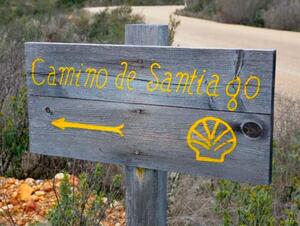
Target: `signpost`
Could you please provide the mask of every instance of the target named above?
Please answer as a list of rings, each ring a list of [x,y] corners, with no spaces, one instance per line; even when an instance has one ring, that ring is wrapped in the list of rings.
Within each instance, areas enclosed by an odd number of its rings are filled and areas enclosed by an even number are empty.
[[[153,189],[146,196],[153,201],[144,200],[145,208],[156,208],[151,212],[144,211],[127,219],[130,225],[136,225],[133,219],[152,219],[142,225],[165,225],[165,220],[159,221],[156,217],[165,218],[165,201],[159,215],[154,214],[160,208],[159,197],[165,200],[166,184],[166,171],[174,171],[198,175],[212,176],[257,184],[271,183],[271,161],[275,64],[275,50],[217,49],[160,47],[166,44],[166,27],[139,25],[127,26],[126,43],[140,45],[114,45],[43,43],[26,43],[25,47],[27,79],[29,91],[30,150],[36,153],[126,165],[126,175],[127,185],[133,185],[127,192],[127,204],[137,211],[140,209],[133,195],[137,190],[139,194],[153,184]],[[142,185],[138,184],[138,178],[142,178]],[[146,46],[153,43],[157,46]]]

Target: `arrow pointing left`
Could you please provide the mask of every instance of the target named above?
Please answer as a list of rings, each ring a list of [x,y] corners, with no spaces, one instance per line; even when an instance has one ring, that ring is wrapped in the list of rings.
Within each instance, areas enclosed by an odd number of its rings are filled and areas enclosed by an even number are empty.
[[[96,125],[80,123],[76,122],[70,122],[65,120],[67,119],[63,118],[59,118],[51,122],[51,124],[55,127],[59,128],[59,129],[63,130],[66,128],[80,129],[97,131],[114,133],[119,135],[120,136],[124,136],[124,134],[122,130],[124,129],[125,125],[123,124],[116,126],[110,126]]]

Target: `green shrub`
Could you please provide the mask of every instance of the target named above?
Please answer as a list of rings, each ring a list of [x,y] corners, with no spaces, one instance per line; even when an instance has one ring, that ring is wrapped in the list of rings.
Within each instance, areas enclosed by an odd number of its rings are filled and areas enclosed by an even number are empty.
[[[106,6],[125,5],[180,5],[184,4],[184,0],[88,0],[87,3],[87,5],[92,6]]]
[[[88,34],[88,38],[90,42],[99,43],[124,43],[125,28],[125,24],[129,24],[144,23],[144,18],[139,15],[132,14],[132,9],[128,6],[122,6],[111,11],[107,9],[93,16],[93,21],[90,26]]]
[[[69,8],[72,7],[81,7],[85,4],[86,0],[57,0],[56,5],[57,3],[57,7]]]
[[[223,218],[223,225],[234,225],[257,226],[263,225],[266,226],[270,226],[275,225],[275,219],[273,215],[273,199],[272,195],[270,191],[270,187],[266,186],[254,186],[256,187],[241,186],[237,183],[224,180],[220,180],[218,188],[215,194],[216,206],[216,210]]]
[[[120,180],[120,176],[116,176],[116,178],[110,187],[108,191],[106,191],[99,181],[103,181],[104,169],[99,164],[91,174],[83,173],[79,176],[79,184],[77,188],[71,185],[69,177],[65,174],[60,186],[59,198],[57,204],[49,213],[48,219],[52,226],[57,226],[80,225],[84,226],[95,225],[99,225],[101,220],[105,217],[105,210],[114,202],[117,197],[117,193],[116,192],[119,187]]]
[[[216,7],[217,11],[217,19],[222,22],[231,23],[259,26],[263,26],[262,11],[263,10],[267,8],[270,3],[271,0],[215,0]]]
[[[246,188],[242,189],[239,193],[238,202],[238,225],[253,226],[259,225],[270,226],[275,225],[275,219],[273,215],[273,199],[272,195],[270,191],[270,187],[264,186],[255,186],[257,187]]]
[[[25,86],[24,71],[24,41],[74,42],[121,43],[124,41],[124,28],[126,23],[139,23],[143,22],[143,18],[138,15],[132,15],[130,6],[114,9],[116,10],[108,11],[93,16],[82,10],[68,8],[64,5],[57,9],[56,1],[44,0],[27,0],[21,1],[17,0],[5,1],[0,2],[0,29],[1,33],[0,42],[0,140],[0,157],[1,161],[0,174],[22,178],[27,176],[44,178],[53,176],[56,172],[63,169],[72,164],[72,160],[56,157],[32,155],[27,152],[28,146],[28,127],[27,116],[26,93],[25,91],[20,92],[20,88]],[[11,96],[16,96],[13,103],[10,103]],[[29,157],[31,157],[31,162],[29,163]]]
[[[22,172],[21,166],[22,154],[28,150],[28,146],[29,136],[28,132],[27,107],[27,98],[25,90],[20,90],[16,97],[12,97],[11,100],[8,113],[4,115],[0,113],[0,140],[1,162],[1,175],[14,176],[20,176]]]
[[[169,31],[168,33],[169,37],[168,36],[169,41],[169,45],[172,45],[173,44],[176,32],[177,29],[180,24],[180,20],[172,14],[170,14],[169,19],[168,27]]]
[[[276,96],[275,125],[275,144],[273,148],[273,183],[269,186],[259,186],[239,185],[233,182],[221,180],[218,183],[217,189],[215,193],[215,210],[223,219],[223,225],[245,225],[249,226],[264,225],[272,225],[295,226],[299,225],[300,213],[300,131],[300,123],[296,116],[300,115],[300,106],[299,101],[283,96]]]
[[[196,17],[208,19],[213,19],[215,18],[216,10],[216,5],[215,0],[187,0],[186,2],[186,6],[185,8],[180,10],[176,10],[176,14],[182,15],[185,16]]]

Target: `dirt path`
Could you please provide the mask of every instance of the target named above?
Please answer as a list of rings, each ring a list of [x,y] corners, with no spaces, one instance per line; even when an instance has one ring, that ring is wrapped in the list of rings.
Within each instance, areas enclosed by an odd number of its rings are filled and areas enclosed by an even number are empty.
[[[175,46],[189,47],[244,48],[254,48],[258,49],[269,48],[277,50],[276,88],[276,92],[296,96],[300,95],[300,32],[296,32],[280,31],[268,29],[251,27],[239,25],[223,24],[205,20],[179,16],[181,23],[178,29],[175,38]],[[133,7],[135,13],[141,13],[145,15],[146,21],[147,23],[156,24],[164,24],[168,23],[169,15],[177,9],[183,6],[149,6],[147,7]],[[104,8],[88,8],[92,12],[96,12]]]

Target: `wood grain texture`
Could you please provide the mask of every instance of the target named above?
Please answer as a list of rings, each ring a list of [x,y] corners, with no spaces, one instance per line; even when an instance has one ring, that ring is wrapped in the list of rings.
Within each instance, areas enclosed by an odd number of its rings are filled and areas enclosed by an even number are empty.
[[[138,24],[126,24],[125,27],[125,44],[130,45],[137,45],[148,46],[146,45],[155,46],[169,46],[168,33],[168,25],[158,25]]]
[[[166,225],[167,205],[167,192],[166,188],[167,178],[167,174],[165,171],[148,169],[142,168],[138,168],[130,166],[126,166],[125,170],[125,174],[126,180],[125,179],[126,193],[126,212],[128,216],[126,216],[126,224],[129,226],[141,225],[150,226],[162,226]]]
[[[275,51],[271,50],[211,49],[196,49],[152,46],[76,44],[48,43],[26,43],[25,49],[27,78],[29,95],[30,143],[31,151],[42,154],[56,155],[103,162],[114,163],[167,171],[174,171],[198,175],[206,175],[259,184],[269,183],[271,179],[271,161],[273,116],[275,57]],[[198,120],[208,116],[220,118],[229,124],[237,138],[237,145],[233,153],[226,157],[226,161],[222,164],[216,163],[196,161],[195,154],[187,144],[187,134],[191,126]],[[159,62],[163,67],[156,71],[161,81],[165,72],[170,70],[174,75],[179,71],[186,71],[190,73],[196,68],[200,70],[207,69],[207,74],[218,73],[221,77],[221,81],[218,87],[218,93],[223,94],[217,97],[200,96],[177,93],[148,92],[145,88],[148,81],[152,79],[148,69],[152,62]],[[64,66],[73,66],[78,69],[83,65],[97,68],[105,66],[109,69],[108,84],[103,90],[94,88],[74,87],[59,85],[54,87],[33,85],[31,77],[31,62],[38,57],[43,57],[47,63],[39,64],[36,69],[38,80],[45,79],[49,71],[49,64],[55,67]],[[249,100],[242,94],[237,97],[238,107],[235,112],[229,112],[227,105],[230,98],[225,95],[226,84],[238,75],[241,79],[243,87],[248,75],[259,75],[261,82],[260,92],[256,99]],[[52,121],[62,117],[74,122],[113,126],[125,123],[124,138],[111,133],[69,129],[62,131],[55,128],[51,125]],[[115,76],[123,70],[119,63],[124,60],[128,61],[131,67],[137,70],[137,78],[132,83],[134,90],[130,92],[126,90],[120,91],[114,87]],[[256,122],[262,135],[255,139],[247,137],[241,128],[247,122]],[[87,74],[83,73],[81,77],[80,84],[86,79]],[[256,134],[252,128],[248,128],[247,133]],[[210,80],[206,78],[203,86],[207,85]],[[46,106],[50,109],[51,115],[45,111]],[[173,81],[172,88],[177,87],[177,82]],[[128,44],[140,44],[137,40]],[[126,40],[132,38],[128,32]],[[149,37],[146,44],[151,45]],[[140,36],[148,37],[146,33]],[[134,37],[141,37],[135,33]]]
[[[42,96],[46,96],[87,99],[88,100],[102,100],[122,102],[148,104],[202,109],[209,110],[217,110],[228,111],[227,104],[231,97],[225,95],[226,84],[233,79],[236,75],[240,76],[243,86],[249,75],[258,75],[261,80],[261,84],[260,93],[255,100],[248,100],[242,93],[238,97],[238,107],[236,111],[241,112],[271,114],[272,112],[273,89],[274,71],[273,71],[275,52],[271,50],[251,50],[229,49],[195,49],[166,47],[142,46],[79,44],[45,43],[26,43],[25,47],[26,59],[26,70],[29,75],[31,74],[31,64],[34,59],[38,57],[43,57],[47,63],[39,63],[36,69],[37,79],[40,81],[44,79],[50,71],[48,67],[52,65],[57,68],[61,66],[73,66],[80,69],[81,65],[98,68],[103,67],[109,68],[108,85],[103,89],[65,86],[42,86],[38,87],[33,84],[30,76],[27,78],[30,94]],[[165,71],[170,71],[175,75],[179,70],[192,73],[194,69],[198,69],[200,75],[203,69],[207,70],[205,78],[202,85],[204,90],[211,79],[211,74],[216,73],[220,75],[221,79],[218,88],[219,97],[209,97],[204,94],[200,96],[196,95],[189,96],[187,93],[175,92],[170,93],[154,92],[151,93],[146,90],[146,83],[153,79],[149,71],[149,66],[154,62],[159,62],[161,65],[161,69],[156,69],[159,79],[163,80]],[[134,90],[130,91],[126,90],[120,91],[114,87],[115,76],[123,70],[119,62],[124,60],[128,61],[130,69],[135,69],[137,73],[137,77],[132,83]],[[174,78],[171,88],[175,91],[178,81]],[[79,84],[83,84],[87,75],[83,72]],[[191,89],[196,90],[196,83]]]
[[[269,115],[265,115],[242,113],[234,113],[180,108],[109,102],[48,97],[31,96],[29,100],[30,141],[30,150],[36,153],[69,157],[94,161],[122,164],[169,171],[175,171],[199,175],[207,175],[248,182],[259,183],[269,183],[269,172],[271,129],[271,119]],[[187,133],[191,125],[197,120],[206,116],[219,117],[229,123],[236,133],[238,144],[235,151],[229,156],[223,164],[200,162],[195,160],[195,153],[187,147],[186,139]],[[71,129],[59,130],[51,125],[52,121],[65,116],[68,121],[87,123],[98,125],[116,125],[125,124],[124,137],[109,133]],[[259,123],[264,129],[262,137],[255,140],[246,137],[242,132],[240,126],[244,121],[254,121]],[[44,110],[48,107],[52,113],[50,114]]]
[[[138,168],[130,166],[125,166],[126,204],[126,226],[133,226],[139,225],[148,226],[166,226],[167,222],[167,172],[159,170],[152,169]],[[125,26],[125,44],[136,45],[168,45],[168,25],[155,25],[131,24]],[[140,152],[137,148],[136,153]]]

